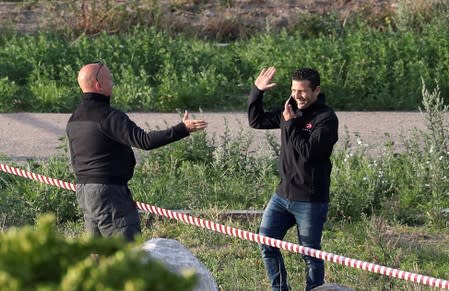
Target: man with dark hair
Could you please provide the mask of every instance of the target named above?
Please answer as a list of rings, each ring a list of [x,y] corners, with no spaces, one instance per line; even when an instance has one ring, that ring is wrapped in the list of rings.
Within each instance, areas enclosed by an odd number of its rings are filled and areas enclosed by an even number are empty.
[[[291,85],[291,95],[281,109],[269,112],[264,111],[263,104],[263,93],[276,85],[272,80],[276,71],[273,66],[262,70],[256,80],[250,95],[248,105],[248,118],[250,126],[257,129],[281,129],[280,175],[281,180],[275,192],[271,198],[264,212],[260,227],[259,234],[281,240],[292,226],[296,225],[299,243],[304,246],[315,249],[321,249],[321,241],[323,226],[327,218],[331,168],[330,158],[334,145],[338,139],[338,120],[333,110],[325,104],[325,97],[320,91],[320,75],[316,70],[308,68],[302,68],[293,73]],[[282,256],[279,249],[261,244],[260,247],[266,270],[273,290],[289,290],[287,274]],[[307,256],[303,256],[306,263],[306,291],[324,284],[324,264],[322,260]]]
[[[76,176],[76,192],[77,200],[84,215],[85,227],[92,235],[103,236],[122,235],[126,240],[131,241],[141,232],[140,221],[137,210],[127,183],[132,178],[136,162],[132,147],[148,150],[174,142],[188,136],[192,132],[206,128],[207,124],[204,120],[190,120],[187,111],[179,124],[165,130],[146,132],[135,124],[124,112],[110,107],[110,100],[114,85],[111,72],[104,63],[91,63],[82,67],[78,75],[78,83],[83,93],[82,101],[74,111],[67,124],[66,131],[68,139],[72,165]]]

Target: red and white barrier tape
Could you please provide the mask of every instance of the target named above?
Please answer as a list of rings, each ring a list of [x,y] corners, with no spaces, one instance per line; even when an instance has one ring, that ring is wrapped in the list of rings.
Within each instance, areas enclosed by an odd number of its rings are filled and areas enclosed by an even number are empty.
[[[449,290],[449,281],[414,273],[404,271],[380,265],[362,261],[313,249],[296,244],[268,237],[254,233],[212,222],[185,214],[169,210],[140,202],[136,202],[136,208],[161,216],[177,220],[182,222],[225,234],[242,239],[263,244],[293,252],[313,257],[346,266],[384,275],[433,287]],[[30,179],[69,190],[75,191],[76,189],[74,184],[36,174],[5,165],[0,163],[0,167],[1,171]]]

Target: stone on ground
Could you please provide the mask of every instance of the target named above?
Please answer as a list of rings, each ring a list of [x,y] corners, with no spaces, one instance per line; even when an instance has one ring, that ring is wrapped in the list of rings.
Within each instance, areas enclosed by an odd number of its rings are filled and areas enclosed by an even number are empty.
[[[198,277],[198,281],[197,286],[192,290],[197,291],[219,291],[215,280],[209,270],[186,248],[179,242],[173,239],[154,238],[144,243],[143,248],[150,256],[164,264],[169,270],[180,274],[185,270],[194,270]]]

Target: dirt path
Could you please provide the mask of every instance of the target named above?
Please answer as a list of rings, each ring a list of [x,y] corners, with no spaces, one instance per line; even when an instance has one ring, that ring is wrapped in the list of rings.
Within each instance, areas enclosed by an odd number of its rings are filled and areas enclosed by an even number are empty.
[[[11,159],[15,161],[23,161],[31,158],[41,160],[62,152],[58,147],[62,144],[61,139],[64,135],[64,129],[70,114],[24,113],[16,113],[12,114],[0,114],[0,154],[4,155],[4,159]],[[337,144],[337,147],[341,146],[347,130],[353,144],[357,144],[356,136],[359,135],[362,144],[366,144],[369,151],[374,153],[379,151],[388,139],[384,134],[388,132],[393,140],[400,141],[400,134],[408,134],[412,128],[425,129],[425,121],[420,112],[337,112],[340,123],[340,140]],[[191,113],[197,118],[205,118],[209,124],[207,131],[209,137],[215,135],[217,141],[224,132],[226,121],[232,135],[237,135],[241,129],[250,134],[254,135],[253,149],[267,149],[265,130],[255,130],[248,127],[245,112],[235,112],[231,113]],[[164,128],[168,125],[173,125],[180,121],[180,116],[176,114],[160,113],[129,113],[131,119],[144,129]],[[279,138],[279,131],[273,130],[272,134]]]

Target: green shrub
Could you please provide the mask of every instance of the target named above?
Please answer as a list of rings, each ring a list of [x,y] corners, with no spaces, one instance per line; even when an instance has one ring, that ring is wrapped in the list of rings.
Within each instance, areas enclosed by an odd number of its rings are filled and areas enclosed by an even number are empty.
[[[438,86],[430,93],[422,82],[422,112],[426,120],[427,130],[415,130],[409,138],[401,140],[405,149],[401,152],[397,153],[390,144],[385,147],[380,157],[366,155],[364,151],[363,141],[359,141],[360,144],[354,147],[345,147],[333,155],[334,166],[332,179],[331,212],[331,217],[358,218],[362,215],[382,215],[390,219],[413,225],[427,223],[439,225],[446,225],[446,220],[441,211],[449,204],[449,196],[447,190],[449,186],[449,180],[447,174],[449,170],[449,153],[446,115],[448,108],[440,94]]]
[[[165,267],[151,259],[143,250],[139,250],[136,246],[127,245],[123,240],[116,238],[89,238],[67,239],[56,232],[55,218],[50,215],[39,217],[35,228],[27,226],[20,229],[12,228],[0,234],[0,290],[141,290],[191,290],[196,280],[193,274],[181,276],[169,272]]]
[[[277,178],[275,174],[273,158],[262,155],[255,157],[251,154],[252,136],[247,132],[243,130],[235,136],[231,134],[228,129],[218,142],[215,138],[209,139],[205,132],[194,133],[191,137],[147,153],[136,168],[136,173],[130,184],[136,200],[172,209],[197,209],[220,208],[245,209],[260,209],[268,196],[272,194]]]
[[[27,105],[30,111],[69,112],[75,105],[80,94],[76,81],[77,72],[83,64],[102,58],[112,71],[116,85],[114,105],[128,111],[173,111],[177,109],[230,110],[244,110],[248,93],[259,70],[264,66],[273,65],[277,67],[276,81],[279,85],[265,95],[266,108],[279,106],[290,92],[290,77],[294,70],[301,66],[315,67],[322,73],[322,90],[327,95],[329,103],[337,110],[415,110],[421,102],[420,89],[421,78],[428,82],[438,78],[442,95],[447,97],[449,78],[449,39],[440,36],[447,35],[449,26],[434,22],[424,24],[421,30],[399,30],[392,29],[381,31],[366,26],[348,25],[336,32],[309,37],[298,31],[283,31],[276,35],[268,33],[258,34],[249,39],[236,41],[226,46],[219,46],[211,42],[194,39],[180,35],[175,38],[154,28],[137,27],[127,33],[111,35],[101,33],[92,38],[82,35],[75,39],[68,36],[46,33],[35,35],[3,35],[0,44],[0,75],[15,83],[18,89],[15,95],[19,103],[8,103],[9,108],[2,111],[19,110]]]
[[[45,184],[24,178],[0,172],[0,188],[2,195],[0,195],[0,211],[3,215],[5,225],[21,225],[33,223],[38,215],[42,213],[51,212],[55,214],[59,223],[70,221],[76,221],[80,219],[81,215],[76,202],[76,197],[72,191]],[[69,182],[74,182],[74,176],[70,169],[68,157],[58,156],[50,159],[44,163],[37,162],[30,160],[24,165],[18,166],[13,163],[9,165],[49,177]]]
[[[0,112],[7,112],[16,110],[21,107],[22,100],[20,100],[17,96],[17,92],[19,91],[19,87],[14,81],[10,81],[7,76],[6,77],[0,78]]]

